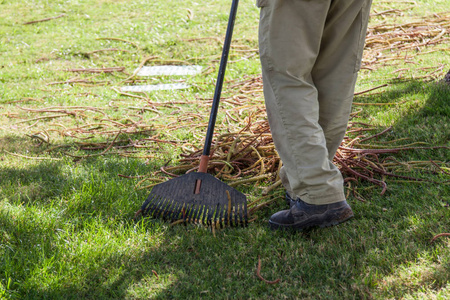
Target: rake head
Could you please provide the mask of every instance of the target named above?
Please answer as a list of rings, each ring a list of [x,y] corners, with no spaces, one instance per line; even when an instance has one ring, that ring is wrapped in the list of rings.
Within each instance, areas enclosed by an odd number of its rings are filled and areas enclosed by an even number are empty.
[[[216,224],[232,226],[240,225],[247,226],[247,204],[245,195],[222,182],[213,176],[207,173],[197,172],[184,175],[154,186],[150,194],[147,199],[141,207],[142,215],[174,221],[179,220],[184,220],[185,222],[202,223],[206,225]]]

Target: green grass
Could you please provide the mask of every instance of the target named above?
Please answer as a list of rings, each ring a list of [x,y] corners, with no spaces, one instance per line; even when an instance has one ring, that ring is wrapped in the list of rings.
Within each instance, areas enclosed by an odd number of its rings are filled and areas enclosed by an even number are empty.
[[[450,165],[448,148],[404,151],[392,157],[406,165],[396,171],[401,175],[425,178],[439,183],[421,183],[387,179],[388,191],[381,196],[381,189],[363,182],[356,189],[368,202],[359,201],[351,195],[348,199],[355,213],[354,220],[336,227],[299,233],[269,231],[267,221],[271,214],[285,207],[281,189],[274,191],[272,197],[280,198],[274,204],[257,212],[257,220],[245,228],[228,228],[212,233],[210,229],[195,225],[172,227],[158,220],[133,221],[134,215],[148,195],[149,190],[135,188],[140,178],[128,179],[117,175],[164,177],[155,173],[165,164],[176,165],[183,149],[159,143],[133,154],[136,158],[111,154],[80,159],[68,155],[83,155],[102,152],[78,150],[76,142],[111,142],[116,134],[106,134],[83,140],[61,135],[62,129],[97,123],[104,117],[123,124],[140,121],[153,125],[145,131],[122,133],[118,138],[125,141],[151,136],[176,141],[187,148],[201,148],[205,127],[192,127],[192,122],[205,123],[209,113],[203,99],[211,99],[229,8],[228,1],[210,1],[206,4],[194,1],[92,1],[0,0],[0,299],[169,299],[173,298],[238,299],[450,299],[450,239],[445,236],[430,244],[430,239],[436,234],[450,231],[450,177],[429,164],[420,169],[409,169],[406,162],[434,160],[448,171]],[[358,121],[370,123],[381,129],[392,126],[388,133],[370,141],[368,145],[395,147],[415,143],[425,146],[450,146],[450,86],[438,82],[411,78],[426,74],[423,68],[444,65],[440,77],[450,68],[450,52],[442,51],[419,56],[410,64],[401,62],[372,71],[362,69],[357,86],[357,92],[387,83],[387,87],[355,97],[357,104],[391,103],[387,105],[355,105],[354,111],[361,110]],[[148,100],[120,95],[111,88],[121,86],[145,58],[154,57],[148,64],[200,64],[212,72],[188,78],[148,78],[136,83],[154,84],[182,79],[194,86],[188,90],[147,93],[153,103],[180,102],[187,103],[156,107],[161,113],[129,109],[148,105]],[[252,1],[241,1],[223,96],[232,96],[239,88],[230,88],[230,84],[260,73],[257,45],[258,10]],[[372,10],[406,9],[400,14],[372,17],[371,24],[406,22],[448,10],[449,0],[432,1],[420,0],[414,5],[408,2],[375,2]],[[20,108],[47,108],[54,106],[91,106],[103,111],[84,111],[77,115],[31,121],[26,120],[56,113],[33,113]],[[67,69],[125,67],[126,73],[99,74],[75,74]],[[239,186],[251,201],[261,196],[263,184]],[[259,257],[262,264],[261,275],[268,280],[282,279],[270,286],[255,276]],[[393,80],[399,68],[408,68],[404,80]],[[22,23],[62,15],[59,19],[27,25]],[[91,82],[82,84],[60,83],[76,77]],[[223,133],[229,130],[219,115],[217,130]],[[261,92],[251,96],[262,106]],[[103,128],[118,128],[104,121]],[[448,50],[449,43],[434,46]],[[180,125],[178,129],[166,129],[174,124]],[[55,146],[70,146],[50,151]],[[46,135],[50,143],[41,142]],[[194,121],[187,118],[196,113]],[[97,51],[112,48],[116,51]]]

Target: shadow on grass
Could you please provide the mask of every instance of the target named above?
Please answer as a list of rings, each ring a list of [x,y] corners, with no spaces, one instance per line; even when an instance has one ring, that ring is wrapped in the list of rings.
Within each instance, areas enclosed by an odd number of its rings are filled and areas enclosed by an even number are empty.
[[[76,163],[69,161],[23,163],[21,167],[1,166],[0,232],[2,240],[0,250],[1,282],[3,286],[12,278],[11,297],[34,299],[67,299],[234,298],[370,299],[385,296],[396,298],[428,288],[439,291],[450,281],[450,250],[441,244],[429,245],[429,239],[449,226],[450,210],[441,205],[440,200],[450,194],[447,186],[395,185],[384,197],[373,191],[368,204],[350,200],[356,215],[355,219],[337,227],[294,234],[289,232],[270,232],[265,221],[274,210],[285,208],[280,205],[259,213],[260,220],[244,229],[229,229],[216,232],[216,238],[209,229],[192,225],[172,228],[156,220],[133,222],[132,215],[147,197],[146,192],[134,190],[134,181],[118,178],[117,174],[144,174],[157,169],[160,163],[155,161],[149,167],[138,161],[112,157],[98,157]],[[381,95],[358,98],[368,102],[394,102],[405,98],[412,99],[419,93],[425,100],[425,105],[417,107],[414,100],[408,101],[387,140],[409,137],[411,143],[424,141],[432,145],[444,145],[449,142],[450,92],[448,87],[429,83],[409,82]],[[448,162],[448,150],[422,150],[406,154],[405,158],[418,159],[425,157]],[[266,284],[255,275],[259,256],[262,262],[261,274],[268,280],[282,279],[278,284]],[[436,266],[426,269],[418,262],[420,258]],[[415,283],[407,275],[409,269],[420,277]],[[7,148],[23,147],[21,138]],[[384,113],[377,108],[370,108],[371,112]]]
[[[426,102],[421,108],[416,109],[414,101],[409,113],[398,121],[395,126],[403,131],[402,136],[409,137],[414,141],[423,141],[435,146],[444,145],[449,146],[450,136],[450,85],[446,83],[438,83],[434,82],[428,83],[420,83],[414,82],[410,84],[416,88],[422,88],[423,92],[426,96]],[[414,97],[413,91],[410,97]],[[448,154],[445,158],[448,160]]]
[[[374,102],[389,103],[396,103],[404,108],[401,113],[401,119],[396,120],[395,126],[418,125],[415,121],[424,119],[426,127],[434,124],[426,122],[429,118],[436,121],[450,118],[450,84],[440,81],[425,82],[414,80],[410,81],[405,81],[391,82],[391,88],[386,91],[366,96],[362,95],[355,98],[356,103],[362,101],[368,103]],[[364,113],[368,114],[375,110],[386,110],[383,106],[379,107],[375,106],[369,106]],[[398,108],[390,106],[394,112],[398,113]],[[421,105],[422,101],[425,104]]]
[[[405,82],[392,82],[390,87],[387,91],[376,93],[372,95],[362,96],[355,97],[355,102],[362,102],[367,104],[361,113],[364,118],[380,120],[388,126],[393,126],[392,130],[376,139],[371,140],[374,145],[379,141],[385,142],[394,141],[391,145],[398,147],[405,144],[420,143],[415,145],[427,147],[438,146],[449,146],[450,136],[450,85],[444,82],[433,82],[407,81]],[[425,159],[432,153],[433,157],[428,157],[430,159],[448,161],[448,149],[438,149],[430,151],[429,149],[419,150],[398,153],[401,158],[403,153],[408,154],[404,157],[410,157],[416,159]],[[383,103],[392,105],[382,106]]]

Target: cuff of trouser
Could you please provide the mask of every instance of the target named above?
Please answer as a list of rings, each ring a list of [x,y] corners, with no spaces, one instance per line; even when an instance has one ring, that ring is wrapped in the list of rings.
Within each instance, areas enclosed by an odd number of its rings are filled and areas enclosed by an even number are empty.
[[[287,176],[286,171],[284,166],[282,166],[279,171],[279,176],[282,183],[286,191],[292,199],[294,199],[297,197],[290,186],[289,180]]]
[[[307,194],[300,197],[297,198],[299,198],[303,201],[309,204],[314,205],[323,205],[335,203],[343,201],[346,201],[346,198],[344,192],[340,192],[342,193],[329,194],[331,195],[312,196]]]
[[[256,0],[256,5],[257,7],[261,7],[268,6],[268,1],[270,0]]]

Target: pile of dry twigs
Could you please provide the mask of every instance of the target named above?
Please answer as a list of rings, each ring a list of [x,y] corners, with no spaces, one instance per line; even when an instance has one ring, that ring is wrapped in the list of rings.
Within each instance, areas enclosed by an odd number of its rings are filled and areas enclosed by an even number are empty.
[[[231,186],[249,183],[253,185],[263,182],[267,185],[262,194],[266,194],[281,184],[278,175],[281,164],[280,159],[275,149],[265,113],[261,103],[251,106],[247,105],[246,109],[252,112],[244,118],[242,123],[247,124],[242,128],[229,121],[235,119],[228,111],[223,121],[228,123],[227,127],[230,132],[218,135],[211,151],[210,172],[219,178],[227,181]],[[358,182],[365,181],[380,187],[382,195],[386,192],[387,185],[384,178],[390,177],[414,182],[429,181],[428,179],[397,175],[392,171],[399,167],[404,168],[406,163],[410,169],[415,167],[432,166],[435,172],[448,172],[438,165],[442,162],[427,161],[403,163],[388,155],[409,150],[431,148],[447,148],[443,146],[429,147],[417,146],[417,143],[398,147],[374,149],[372,145],[364,144],[364,142],[377,138],[390,131],[391,127],[381,130],[368,124],[356,121],[361,110],[352,113],[347,133],[334,159],[335,164],[339,166],[349,187],[348,192],[352,191],[355,197],[363,201],[363,197],[353,188]],[[162,168],[162,172],[175,177],[180,172],[190,172],[196,170],[200,161],[201,150],[184,154],[181,162],[175,166]],[[262,88],[261,77],[253,77],[239,83],[239,93],[227,100],[240,101],[253,91]],[[378,134],[366,135],[370,131],[380,131]]]

